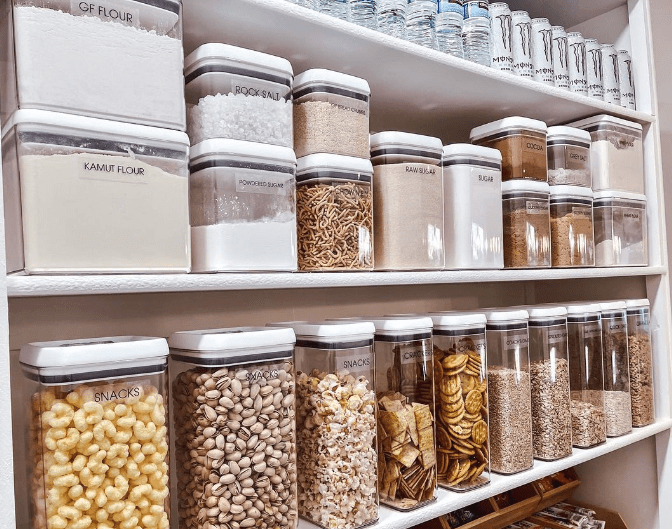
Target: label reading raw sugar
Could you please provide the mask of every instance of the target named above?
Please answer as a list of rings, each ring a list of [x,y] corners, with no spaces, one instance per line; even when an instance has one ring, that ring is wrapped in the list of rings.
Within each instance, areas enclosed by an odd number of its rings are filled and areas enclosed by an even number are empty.
[[[528,215],[541,215],[548,214],[549,210],[549,203],[545,201],[537,201],[527,200],[526,203],[526,211]]]
[[[92,400],[101,404],[114,401],[123,401],[127,399],[136,399],[140,397],[145,393],[143,387],[149,386],[149,381],[144,380],[139,381],[118,383],[101,386],[96,386],[92,388],[93,392]]]
[[[405,164],[405,173],[411,173],[419,175],[435,175],[438,167],[425,164]]]
[[[432,350],[428,347],[418,346],[420,347],[402,347],[400,352],[401,364],[423,363],[432,359],[433,354]]]
[[[246,175],[236,174],[236,192],[282,195],[286,195],[292,190],[292,178],[285,175],[270,175],[266,176]]]
[[[236,80],[231,80],[231,93],[235,95],[241,95],[266,99],[270,99],[274,101],[284,101],[284,94],[279,90],[270,89],[268,84],[246,82],[242,83]]]
[[[150,168],[146,163],[130,158],[119,156],[86,154],[84,153],[79,155],[79,177],[83,179],[92,180],[99,180],[117,182],[124,182],[136,184],[147,184],[147,173]]]
[[[346,370],[352,373],[367,373],[371,371],[372,367],[372,355],[369,353],[358,354],[344,353],[341,355],[337,355],[336,360],[336,370],[339,371]]]
[[[138,27],[140,23],[139,9],[129,9],[130,2],[110,0],[103,2],[97,2],[70,0],[70,4],[71,14],[75,16],[92,16],[108,22],[115,22],[130,26]]]

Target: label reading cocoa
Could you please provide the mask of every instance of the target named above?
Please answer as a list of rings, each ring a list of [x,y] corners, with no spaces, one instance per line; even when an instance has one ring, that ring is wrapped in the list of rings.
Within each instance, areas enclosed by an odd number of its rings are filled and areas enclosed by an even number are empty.
[[[91,400],[98,403],[103,403],[115,401],[124,401],[127,399],[136,399],[140,397],[144,394],[143,386],[149,385],[149,381],[145,380],[140,381],[126,382],[93,387],[93,394]]]
[[[286,195],[292,190],[292,180],[291,176],[285,175],[275,175],[269,174],[264,176],[235,174],[236,184],[236,191],[243,193],[254,193],[280,195]]]
[[[337,353],[336,360],[336,370],[339,371],[346,370],[352,373],[366,373],[370,372],[373,366],[372,355],[368,353],[360,354],[345,353],[341,354]]]
[[[97,180],[119,182],[124,182],[134,184],[148,184],[147,174],[149,167],[146,163],[130,158],[124,158],[123,162],[118,161],[123,157],[118,156],[98,155],[83,153],[78,155],[79,171],[79,177],[88,180]]]
[[[539,201],[528,200],[526,203],[526,211],[528,215],[547,215],[549,211],[549,203],[546,201]]]
[[[432,350],[428,347],[418,346],[420,347],[401,347],[400,353],[401,363],[402,364],[424,363],[431,360],[433,356]]]
[[[537,141],[531,140],[527,140],[523,139],[523,151],[541,154],[545,153],[545,145]]]
[[[92,16],[104,21],[120,23],[124,25],[138,27],[140,23],[139,9],[129,8],[130,2],[110,0],[103,2],[96,2],[71,0],[70,3],[71,14],[75,16]]]

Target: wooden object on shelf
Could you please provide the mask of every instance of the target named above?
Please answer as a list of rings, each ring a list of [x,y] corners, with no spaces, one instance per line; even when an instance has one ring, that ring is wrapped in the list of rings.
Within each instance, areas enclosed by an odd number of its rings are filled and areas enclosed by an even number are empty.
[[[536,481],[532,483],[540,498],[539,503],[535,512],[542,510],[550,506],[567,499],[580,484],[580,480],[574,468],[569,469],[553,474],[543,479]]]
[[[596,512],[595,519],[607,522],[606,523],[605,529],[630,529],[618,512],[584,503],[574,501],[570,502],[575,505],[591,509]],[[533,516],[529,517],[529,521],[539,524],[549,529],[566,529],[566,526],[554,523],[550,521]]]

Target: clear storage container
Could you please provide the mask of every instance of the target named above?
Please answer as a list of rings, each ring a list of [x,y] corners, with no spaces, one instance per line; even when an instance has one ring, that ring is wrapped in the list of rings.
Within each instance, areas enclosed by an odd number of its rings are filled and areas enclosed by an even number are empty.
[[[373,230],[373,206],[372,179],[373,169],[370,161],[351,157],[325,154],[316,154],[297,159],[297,196],[298,266],[301,271],[317,271],[372,270],[374,265]]]
[[[434,359],[435,399],[437,423],[437,447],[438,479],[441,486],[459,492],[471,490],[490,483],[490,462],[488,426],[488,386],[486,376],[486,352],[485,315],[474,313],[431,313],[434,326]]]
[[[614,437],[629,433],[632,429],[632,419],[629,372],[628,337],[626,307],[625,302],[609,302],[600,304],[602,329],[602,339],[605,391],[604,397],[605,401],[606,429],[607,436]]]
[[[7,272],[22,270],[29,274],[52,273],[133,273],[188,272],[190,266],[188,176],[188,137],[180,132],[38,110],[22,110],[16,112],[3,130],[2,143],[7,260]]]
[[[236,328],[178,332],[170,337],[173,419],[176,464],[178,519],[179,526],[199,529],[235,523],[242,527],[272,527],[294,529],[297,525],[297,472],[295,426],[295,382],[293,356],[295,337],[292,329],[257,327]]]
[[[167,415],[167,383],[166,376],[168,347],[165,339],[125,336],[26,344],[21,349],[20,360],[24,378],[22,384],[28,409],[25,437],[28,452],[26,464],[31,525],[34,529],[50,527],[93,526],[98,522],[116,528],[132,525],[142,529],[169,529],[169,473]]]
[[[648,299],[626,300],[628,337],[628,349],[630,384],[630,389],[632,405],[632,422],[634,427],[646,426],[655,422],[652,349],[651,345],[650,312],[650,303]]]
[[[375,268],[379,270],[434,270],[444,268],[443,216],[443,197],[440,192],[442,184],[442,173],[438,165],[441,159],[442,144],[440,139],[408,133],[391,131],[378,133],[371,136],[371,161],[373,165],[373,207],[375,231],[374,238]]]
[[[642,126],[637,123],[607,115],[599,115],[569,124],[570,126],[588,131],[591,136],[591,163],[592,185],[594,191],[612,189],[641,194],[645,193],[642,136]]]
[[[445,257],[445,269],[501,269],[504,265],[503,259],[501,181],[501,153],[495,149],[466,144],[456,144],[444,146],[442,159],[443,175]]]
[[[557,126],[548,128],[547,144],[548,158],[548,185],[565,185],[580,186],[591,188],[591,134],[584,130],[571,127]]]
[[[522,117],[510,117],[471,129],[470,141],[475,144],[496,149],[502,153],[502,181],[517,179],[528,179],[547,182],[547,127],[545,123],[540,121]]]
[[[595,265],[595,252],[593,222],[593,192],[588,188],[565,185],[550,186],[551,255],[552,255],[552,267],[586,267]]]
[[[286,59],[221,43],[203,44],[185,58],[185,92],[187,103],[187,129],[192,145],[214,138],[225,138],[277,145],[292,148],[293,144],[292,94],[293,74],[292,66]]]
[[[493,472],[504,474],[514,474],[533,467],[533,443],[528,322],[528,312],[524,310],[499,310],[487,313],[487,374],[489,401],[490,466]]]
[[[316,153],[327,153],[369,159],[369,105],[370,89],[368,83],[363,79],[337,72],[321,69],[312,69],[296,76],[293,89],[294,107],[294,147],[297,158]]]
[[[0,78],[2,98],[2,124],[17,108],[48,110],[180,130],[185,130],[185,114],[182,33],[182,2],[178,0],[104,0],[98,3],[63,0],[6,0],[0,9]]]
[[[293,151],[289,148],[235,140],[214,139],[201,142],[192,148],[190,154],[190,203],[192,258],[192,272],[244,271],[293,271],[297,270],[295,187],[296,160]]]
[[[298,510],[301,517],[326,529],[337,527],[352,529],[375,523],[378,519],[378,483],[377,474],[375,369],[373,347],[374,325],[370,322],[283,322],[270,325],[293,328],[296,334],[297,402],[296,422],[298,457]]]
[[[550,201],[550,189],[547,183],[522,180],[516,180],[502,183],[503,234],[504,268],[549,268],[551,264]]]
[[[646,196],[637,194],[614,191],[601,191],[594,193],[593,209],[595,242],[595,262],[597,266],[646,266],[648,262],[648,244],[646,208],[647,202]]]
[[[529,315],[529,345],[534,458],[551,461],[569,456],[572,452],[572,426],[568,353],[567,309],[563,307],[530,307],[528,311]]]

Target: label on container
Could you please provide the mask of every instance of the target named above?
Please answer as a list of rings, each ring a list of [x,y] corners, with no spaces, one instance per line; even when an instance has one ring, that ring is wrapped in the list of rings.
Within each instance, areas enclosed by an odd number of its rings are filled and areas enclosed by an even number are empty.
[[[292,189],[292,178],[285,175],[265,175],[261,176],[241,174],[235,174],[236,184],[236,191],[243,193],[253,193],[279,195],[287,195]]]
[[[517,332],[509,334],[507,332],[503,337],[503,344],[505,349],[509,350],[522,347],[527,347],[529,343],[529,337],[527,332]]]
[[[601,337],[601,325],[598,323],[592,323],[584,327],[584,339],[593,339]]]
[[[572,215],[576,217],[583,217],[587,219],[591,219],[592,217],[592,208],[588,206],[576,206],[572,207]]]
[[[545,149],[545,144],[541,142],[530,139],[523,140],[523,149],[525,152],[540,153],[544,153]]]
[[[625,322],[615,322],[612,320],[605,320],[603,323],[607,328],[610,332],[618,332],[625,331],[627,327]]]
[[[498,171],[488,171],[487,169],[479,168],[471,168],[471,181],[474,185],[487,187],[490,188],[496,187],[499,189],[501,185],[501,179]]]
[[[282,90],[284,91],[270,89],[269,83],[255,83],[245,79],[245,81],[233,79],[231,82],[231,93],[235,95],[242,95],[250,97],[255,97],[265,99],[270,99],[274,101],[284,101],[284,97],[288,90]]]
[[[125,182],[135,184],[147,184],[149,173],[153,168],[142,161],[120,156],[100,155],[82,153],[77,155],[77,164],[79,165],[78,176],[83,179],[92,180],[98,180],[118,182]]]
[[[464,339],[454,344],[456,354],[466,354],[470,352],[475,352],[482,356],[486,350],[486,345],[485,341],[474,341],[471,339]]]
[[[588,152],[588,149],[577,147],[573,147],[567,146],[565,152],[565,159],[566,169],[584,171],[589,175],[590,167],[590,160]]]
[[[459,13],[462,17],[464,14],[464,6],[463,8],[464,0],[439,0],[438,5],[438,13],[451,12]]]
[[[431,360],[433,356],[433,351],[428,347],[403,347],[402,345],[400,352],[401,365],[402,364],[424,363]]]
[[[252,370],[247,372],[246,378],[248,382],[253,383],[263,379],[268,380],[277,379],[279,375],[279,370],[276,368],[272,368],[270,369],[262,369]]]
[[[91,400],[98,403],[102,404],[115,401],[124,401],[127,399],[137,399],[145,393],[143,387],[150,385],[148,380],[140,380],[138,381],[117,383],[100,386],[95,386],[91,388],[93,392]]]
[[[359,354],[346,352],[341,354],[336,354],[336,371],[348,370],[351,373],[368,373],[372,371],[373,367],[373,356],[369,353],[361,353]]]
[[[70,6],[71,14],[75,16],[92,16],[107,22],[116,22],[128,26],[132,26],[136,27],[140,26],[140,12],[138,8],[128,8],[131,3],[126,0],[121,1],[109,0],[102,2],[82,1],[70,0]]]
[[[465,20],[469,18],[474,18],[479,17],[489,19],[488,1],[484,0],[471,0],[464,3],[464,7],[463,14]]]
[[[437,166],[432,166],[425,164],[405,164],[405,173],[411,173],[421,175],[435,175],[437,171]]]
[[[568,333],[565,327],[556,327],[549,329],[548,335],[548,344],[566,344],[567,342]]]
[[[527,200],[526,203],[526,211],[528,215],[547,215],[549,211],[549,203],[545,201],[541,201]]]

